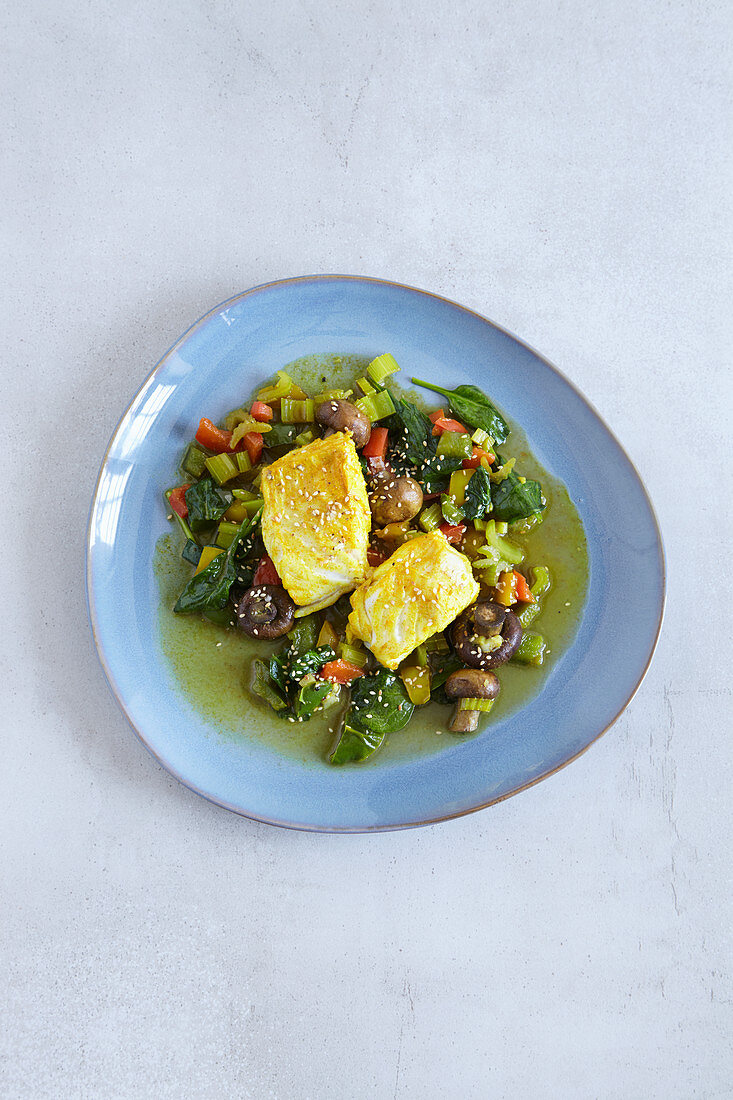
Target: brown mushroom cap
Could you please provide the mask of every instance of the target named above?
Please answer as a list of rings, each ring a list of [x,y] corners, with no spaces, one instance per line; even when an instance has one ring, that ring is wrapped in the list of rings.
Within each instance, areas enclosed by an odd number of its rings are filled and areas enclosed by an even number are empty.
[[[522,625],[515,613],[492,601],[483,601],[466,610],[455,622],[451,634],[453,645],[456,653],[464,663],[474,668],[488,670],[506,663],[514,654],[519,646],[522,636]],[[500,635],[502,639],[500,647],[485,652],[480,643],[482,639]]]
[[[393,477],[389,474],[375,479],[374,487],[370,499],[370,506],[374,520],[381,527],[392,523],[410,520],[419,513],[423,505],[423,490],[416,480],[408,476]]]
[[[332,399],[321,403],[315,408],[315,417],[318,423],[333,431],[351,431],[355,446],[359,449],[366,444],[371,433],[371,421],[360,409],[348,401]]]
[[[498,695],[500,688],[500,683],[497,677],[493,672],[480,669],[469,668],[455,671],[447,679],[444,685],[445,694],[451,699],[471,698],[494,699]]]
[[[257,585],[244,593],[236,604],[236,626],[252,637],[263,640],[271,640],[282,636],[293,626],[294,614],[296,606],[284,588],[274,585]]]

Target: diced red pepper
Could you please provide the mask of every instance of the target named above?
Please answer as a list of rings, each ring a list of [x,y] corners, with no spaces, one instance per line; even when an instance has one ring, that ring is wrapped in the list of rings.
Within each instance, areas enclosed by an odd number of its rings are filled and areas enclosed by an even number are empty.
[[[466,531],[466,524],[451,525],[447,523],[443,523],[438,529],[446,538],[448,542],[454,545],[458,544],[463,537]]]
[[[467,429],[459,422],[450,418],[443,417],[435,419],[432,435],[440,435],[445,431],[449,431],[463,434],[467,434]]]
[[[212,421],[206,418],[202,418],[195,436],[196,440],[209,450],[218,453],[230,452],[231,432],[215,426]]]
[[[365,458],[385,458],[388,444],[388,428],[378,426],[372,428],[370,436],[366,444],[362,449],[362,453]]]
[[[171,509],[182,518],[188,517],[188,507],[185,498],[185,494],[191,483],[188,483],[175,488],[171,491],[168,498]]]
[[[474,445],[472,456],[462,461],[462,469],[474,469],[480,466],[482,458],[486,458],[489,464],[493,464],[495,456]]]
[[[340,658],[323,664],[319,674],[322,679],[328,680],[334,683],[343,684],[348,683],[361,676],[364,675],[364,669],[353,663]]]
[[[255,571],[253,579],[253,586],[260,585],[273,585],[280,586],[282,583],[276,568],[269,555],[265,555],[260,561]]]
[[[435,425],[436,421],[445,417],[445,409],[441,408],[429,414],[428,419]]]
[[[373,546],[369,546],[367,549],[367,557],[368,563],[371,567],[375,567],[387,560],[384,552],[379,547]]]
[[[514,573],[516,597],[517,601],[527,603],[535,603],[535,597],[523,575],[515,570]]]
[[[263,442],[262,435],[257,432],[248,432],[243,437],[242,442],[253,465],[256,465],[259,460],[263,447]]]
[[[252,417],[259,422],[268,422],[272,420],[274,415],[272,407],[268,404],[256,400],[252,405],[251,410]]]

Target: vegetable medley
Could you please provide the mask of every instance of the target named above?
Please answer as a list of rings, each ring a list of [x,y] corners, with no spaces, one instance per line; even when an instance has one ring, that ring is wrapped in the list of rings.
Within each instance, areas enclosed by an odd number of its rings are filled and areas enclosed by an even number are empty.
[[[328,758],[334,766],[367,759],[387,737],[405,727],[418,707],[435,702],[454,708],[444,723],[453,734],[476,731],[480,715],[489,713],[502,686],[495,670],[509,661],[537,667],[543,664],[547,644],[533,626],[552,582],[547,567],[527,560],[525,542],[547,506],[540,484],[515,470],[515,459],[500,453],[510,431],[500,412],[478,388],[465,384],[451,391],[413,377],[412,382],[441,395],[444,404],[428,415],[389,385],[399,367],[390,354],[374,359],[352,388],[308,395],[282,370],[250,403],[229,413],[221,427],[204,417],[180,464],[185,482],[165,492],[166,502],[186,537],[181,556],[195,569],[173,608],[175,612],[202,615],[225,628],[238,629],[263,646],[246,671],[250,691],[284,720],[298,724],[325,710],[331,717],[336,740]]]

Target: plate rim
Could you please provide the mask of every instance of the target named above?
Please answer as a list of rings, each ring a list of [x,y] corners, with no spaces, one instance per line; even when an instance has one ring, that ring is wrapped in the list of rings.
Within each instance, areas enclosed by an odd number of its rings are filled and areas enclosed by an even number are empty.
[[[138,740],[162,768],[186,788],[208,802],[246,819],[282,828],[311,833],[362,834],[405,830],[437,824],[473,814],[498,804],[536,785],[567,767],[589,750],[618,720],[633,700],[645,678],[657,648],[666,609],[667,585],[666,552],[658,516],[641,475],[622,443],[593,404],[563,372],[524,339],[475,310],[445,296],[408,284],[379,277],[348,274],[323,273],[296,276],[264,282],[229,297],[208,310],[189,326],[165,352],[140,384],[115,425],[102,457],[92,493],[85,535],[85,590],[87,613],[97,656],[109,688],[118,706]],[[654,525],[661,565],[661,592],[658,620],[647,660],[634,687],[614,717],[581,749],[568,759],[497,797],[468,808],[419,821],[363,826],[327,826],[280,820],[245,810],[205,792],[186,780],[155,750],[135,723],[121,697],[98,631],[92,572],[92,523],[102,478],[122,424],[142,391],[190,336],[216,314],[252,295],[272,288],[301,283],[324,283],[331,281],[348,281],[377,284],[415,293],[452,306],[490,326],[526,349],[563,381],[592,413],[608,433],[631,468],[641,489]]]

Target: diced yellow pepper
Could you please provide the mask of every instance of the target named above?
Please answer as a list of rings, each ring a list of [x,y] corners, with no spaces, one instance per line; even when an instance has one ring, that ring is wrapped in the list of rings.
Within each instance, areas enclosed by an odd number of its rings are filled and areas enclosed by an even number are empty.
[[[473,475],[474,469],[465,470],[461,469],[456,471],[451,474],[449,486],[449,494],[457,506],[464,504],[465,500],[465,493],[468,482]]]
[[[495,600],[507,608],[516,602],[516,579],[513,571],[504,571],[499,575],[499,579],[495,589]]]
[[[195,575],[202,571],[220,554],[224,552],[220,547],[210,546],[204,546],[202,549],[200,558],[195,571]]]
[[[430,683],[431,679],[429,667],[403,666],[402,666],[399,673],[411,702],[416,705],[420,705],[428,703],[430,699]]]
[[[317,641],[317,647],[329,646],[335,651],[338,643],[339,637],[332,623],[325,621],[320,630]]]

